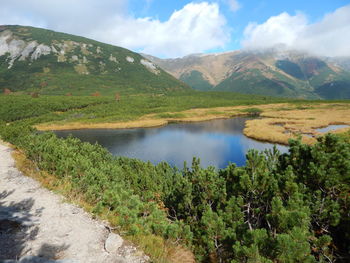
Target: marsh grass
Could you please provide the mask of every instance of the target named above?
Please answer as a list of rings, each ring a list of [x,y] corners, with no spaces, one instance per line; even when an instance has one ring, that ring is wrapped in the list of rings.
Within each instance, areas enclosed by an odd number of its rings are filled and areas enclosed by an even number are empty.
[[[302,138],[302,142],[309,144],[316,142],[316,137],[322,135],[322,133],[316,131],[315,129],[329,126],[335,124],[346,124],[350,125],[350,109],[347,104],[320,104],[302,108],[300,107],[283,111],[279,108],[276,110],[265,110],[261,115],[263,119],[250,120],[246,122],[246,126],[244,130],[244,134],[249,137],[259,140],[283,144],[288,144],[289,139],[295,139],[300,135]],[[350,127],[332,131],[331,133],[343,133],[349,131]],[[275,125],[279,123],[283,123],[283,125]]]
[[[183,113],[161,113],[156,115],[158,116],[156,117],[163,118],[167,118],[165,119],[169,118],[171,119],[174,118],[183,118],[187,117],[187,115]]]
[[[254,116],[260,115],[263,111],[262,109],[258,108],[246,108],[248,109],[243,109],[240,111],[248,114]]]

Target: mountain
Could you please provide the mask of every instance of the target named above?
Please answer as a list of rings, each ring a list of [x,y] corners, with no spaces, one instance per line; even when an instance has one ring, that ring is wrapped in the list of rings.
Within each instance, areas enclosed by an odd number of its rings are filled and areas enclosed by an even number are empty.
[[[350,99],[350,58],[327,58],[315,57],[304,53],[293,51],[270,50],[263,52],[257,52],[237,51],[214,54],[197,54],[175,59],[160,59],[152,56],[144,55],[149,59],[162,68],[195,89],[209,91],[232,91],[241,93],[300,98],[315,99]]]
[[[0,26],[0,89],[8,89],[15,91],[38,92],[44,94],[62,94],[71,93],[75,95],[87,95],[97,92],[101,94],[113,94],[117,92],[130,93],[141,93],[145,92],[158,93],[170,91],[188,89],[187,85],[172,76],[141,55],[120,47],[109,45],[85,38],[38,28],[19,26]]]

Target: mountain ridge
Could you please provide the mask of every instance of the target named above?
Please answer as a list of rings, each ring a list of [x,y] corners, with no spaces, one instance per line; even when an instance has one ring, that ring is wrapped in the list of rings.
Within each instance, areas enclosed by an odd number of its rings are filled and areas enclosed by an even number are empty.
[[[210,91],[233,91],[242,93],[311,99],[350,99],[350,58],[336,58],[318,57],[302,52],[286,50],[271,49],[264,52],[242,51],[235,51],[211,54],[196,54],[174,59],[161,59],[151,56],[143,55],[165,70],[169,73],[196,89]]]

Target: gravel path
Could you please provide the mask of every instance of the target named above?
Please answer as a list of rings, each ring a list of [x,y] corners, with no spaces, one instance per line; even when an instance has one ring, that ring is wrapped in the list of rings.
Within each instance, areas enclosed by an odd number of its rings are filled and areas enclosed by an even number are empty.
[[[104,262],[108,263],[117,262],[147,262],[147,257],[125,242],[118,235],[111,233],[103,222],[92,219],[90,215],[78,207],[64,202],[63,198],[41,187],[39,183],[31,178],[25,176],[15,168],[10,148],[0,143],[0,262],[30,262],[79,262],[83,263],[96,262]]]

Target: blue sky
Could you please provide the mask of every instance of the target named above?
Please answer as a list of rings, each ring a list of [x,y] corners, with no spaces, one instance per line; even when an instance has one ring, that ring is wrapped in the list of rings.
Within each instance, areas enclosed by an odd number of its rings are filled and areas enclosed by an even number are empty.
[[[222,48],[213,49],[209,51],[222,51],[240,49],[241,45],[240,41],[243,37],[243,33],[246,26],[251,22],[263,23],[272,16],[276,16],[284,12],[286,12],[292,15],[300,12],[306,15],[311,23],[321,21],[325,14],[332,12],[338,8],[350,4],[350,1],[346,0],[291,0],[287,1],[279,0],[245,0],[236,1],[240,6],[238,10],[233,12],[229,6],[228,1],[222,0],[220,1],[206,1],[213,3],[219,3],[220,7],[220,12],[225,16],[228,26],[231,31],[231,40]],[[129,6],[129,11],[136,17],[152,17],[157,18],[161,21],[167,21],[173,12],[181,9],[187,4],[193,2],[204,2],[200,1],[179,0],[175,1],[157,0],[131,0]]]
[[[31,25],[84,36],[112,44],[162,57],[179,57],[193,53],[218,52],[240,49],[262,49],[281,45],[289,49],[299,49],[320,55],[333,56],[350,56],[350,0],[296,0],[292,1],[274,0],[192,0],[179,0],[175,1],[157,0],[62,0],[58,1],[38,0],[0,0],[0,24],[14,24]]]

